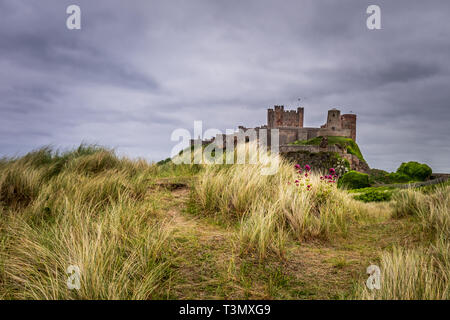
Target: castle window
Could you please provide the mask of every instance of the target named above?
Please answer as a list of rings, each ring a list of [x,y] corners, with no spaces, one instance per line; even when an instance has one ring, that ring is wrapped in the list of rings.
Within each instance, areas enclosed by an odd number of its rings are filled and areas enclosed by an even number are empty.
[[[332,127],[333,132],[335,129],[335,127]]]

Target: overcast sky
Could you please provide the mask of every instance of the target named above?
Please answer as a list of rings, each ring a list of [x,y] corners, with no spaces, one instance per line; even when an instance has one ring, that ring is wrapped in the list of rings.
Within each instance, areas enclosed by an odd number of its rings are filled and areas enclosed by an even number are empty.
[[[325,123],[327,110],[336,106],[344,113],[351,111],[357,114],[357,141],[370,166],[392,171],[402,162],[413,160],[428,163],[435,172],[450,172],[450,17],[450,1],[374,0],[246,1],[223,0],[185,1],[39,0],[0,0],[0,156],[15,156],[47,144],[62,148],[74,147],[84,141],[116,148],[120,154],[156,160],[168,157],[173,146],[170,135],[177,128],[193,129],[193,120],[203,120],[204,128],[232,129],[240,125],[250,127],[266,124],[266,109],[276,104],[296,108],[300,97],[305,108],[305,126],[315,127]],[[66,29],[66,7],[71,4],[80,5],[82,13],[82,30]],[[381,6],[382,30],[368,30],[366,9],[371,3]]]

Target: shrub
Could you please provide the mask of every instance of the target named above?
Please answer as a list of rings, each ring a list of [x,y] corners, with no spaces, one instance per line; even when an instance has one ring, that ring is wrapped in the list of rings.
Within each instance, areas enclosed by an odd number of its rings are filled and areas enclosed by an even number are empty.
[[[162,165],[168,163],[169,163],[173,160],[171,158],[167,158],[163,160],[157,162],[157,165]]]
[[[369,182],[372,184],[378,183],[381,184],[387,183],[387,175],[390,174],[386,171],[378,169],[370,169],[369,178]]]
[[[366,192],[359,195],[355,196],[355,199],[358,200],[365,202],[375,202],[390,201],[392,196],[392,193],[388,191],[386,192],[374,190],[373,190]]]
[[[368,187],[370,186],[369,181],[369,177],[367,174],[361,173],[353,170],[348,172],[341,177],[338,182],[338,187],[340,187],[344,186],[350,189],[358,189]]]
[[[386,175],[386,182],[391,183],[404,183],[408,182],[412,180],[409,176],[403,173],[400,173],[396,172],[394,173],[390,173]]]
[[[430,177],[432,173],[432,169],[427,165],[418,163],[419,162],[409,161],[411,162],[404,163],[403,162],[397,170],[398,175],[399,174],[403,174],[409,177],[414,180],[418,180],[422,181],[425,180]]]

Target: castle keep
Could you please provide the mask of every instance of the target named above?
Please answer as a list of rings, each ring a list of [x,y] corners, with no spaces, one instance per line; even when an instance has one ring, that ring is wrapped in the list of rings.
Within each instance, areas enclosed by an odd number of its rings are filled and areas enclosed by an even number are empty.
[[[326,123],[319,128],[304,127],[304,108],[299,107],[297,110],[284,110],[284,106],[275,106],[274,109],[268,109],[267,116],[267,126],[261,127],[262,128],[272,129],[275,128],[279,130],[280,136],[280,145],[288,144],[300,140],[306,140],[320,136],[341,136],[351,138],[356,141],[356,114],[347,114],[341,115],[339,110],[335,109],[336,108],[329,110]]]
[[[356,114],[347,114],[341,115],[339,110],[334,108],[328,111],[326,123],[319,128],[309,127],[304,127],[304,108],[300,107],[295,110],[284,110],[284,106],[276,106],[272,109],[267,109],[267,125],[255,128],[253,128],[259,136],[259,129],[266,129],[269,137],[271,129],[277,129],[279,132],[279,146],[286,146],[298,140],[308,140],[317,137],[340,136],[353,139],[356,142]],[[239,130],[245,132],[250,129],[239,125]],[[270,138],[267,143],[270,145]]]

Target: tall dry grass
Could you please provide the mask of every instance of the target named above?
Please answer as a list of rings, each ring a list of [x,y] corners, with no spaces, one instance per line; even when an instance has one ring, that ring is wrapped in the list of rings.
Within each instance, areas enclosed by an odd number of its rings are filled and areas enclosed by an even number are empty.
[[[371,291],[365,287],[361,286],[357,291],[356,298],[363,299],[402,300],[433,300],[440,299],[445,300],[450,299],[450,246],[448,241],[443,241],[442,238],[429,248],[405,249],[395,247],[392,252],[386,252],[381,255],[381,260],[380,264],[381,272],[381,289]]]
[[[393,217],[398,218],[409,216],[418,221],[426,238],[431,239],[430,245],[412,249],[394,248],[393,252],[386,252],[381,255],[381,290],[370,291],[364,287],[360,287],[357,291],[357,298],[370,299],[450,299],[450,186],[437,187],[432,193],[427,194],[411,189],[399,192],[394,198]]]
[[[398,193],[394,198],[394,204],[393,217],[397,218],[400,217],[411,216],[418,219],[423,230],[434,236],[450,235],[450,186],[443,186],[434,189],[431,193],[425,194],[417,190],[409,189]]]
[[[350,224],[355,221],[364,217],[368,214],[363,205],[355,201],[344,191],[337,188],[334,183],[327,183],[320,179],[321,174],[317,172],[309,172],[307,177],[300,178],[292,164],[273,154],[264,154],[264,158],[270,163],[279,163],[277,173],[270,175],[262,174],[268,163],[249,164],[253,161],[249,159],[245,164],[237,164],[230,166],[208,166],[201,172],[195,185],[194,197],[196,202],[203,211],[223,221],[240,221],[240,242],[243,252],[256,251],[262,259],[271,251],[281,255],[284,249],[287,235],[292,236],[298,239],[315,238],[319,237],[324,238],[330,237],[334,233],[346,234]],[[295,183],[296,179],[300,180],[298,187]]]
[[[160,169],[143,161],[134,161],[118,158],[113,151],[93,146],[82,146],[73,152],[61,154],[46,148],[31,153],[21,158],[3,160],[0,171],[0,297],[6,299],[147,299],[159,297],[169,271],[170,260],[168,251],[170,235],[167,223],[156,218],[157,211],[154,204],[158,199],[148,198],[148,189],[154,181]],[[68,290],[66,269],[71,265],[79,266],[81,273],[81,290]]]

